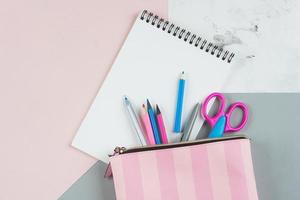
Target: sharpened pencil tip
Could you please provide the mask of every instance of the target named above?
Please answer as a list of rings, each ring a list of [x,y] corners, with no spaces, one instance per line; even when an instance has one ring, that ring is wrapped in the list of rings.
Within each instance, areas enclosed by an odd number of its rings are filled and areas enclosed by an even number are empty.
[[[147,107],[144,103],[142,106],[143,109],[147,111]]]
[[[195,112],[198,112],[200,109],[200,103],[198,102],[194,107]]]
[[[123,99],[126,106],[130,105],[130,102],[127,96],[124,95],[124,99]]]
[[[180,79],[185,79],[185,72],[183,70],[181,73]]]
[[[145,104],[142,104],[142,111],[141,112],[143,113],[147,113],[147,109]]]
[[[158,105],[156,103],[156,110],[157,114],[161,114],[161,112]]]
[[[148,99],[147,100],[147,108],[150,109],[152,107]]]

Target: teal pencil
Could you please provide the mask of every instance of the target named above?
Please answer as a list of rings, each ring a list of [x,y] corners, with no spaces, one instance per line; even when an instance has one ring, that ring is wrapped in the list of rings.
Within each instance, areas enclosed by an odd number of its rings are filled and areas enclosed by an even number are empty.
[[[176,133],[180,133],[181,131],[181,121],[182,115],[183,103],[184,95],[185,85],[185,81],[184,72],[182,72],[181,75],[181,77],[179,81],[178,89],[177,102],[175,118],[174,127],[174,132]]]
[[[155,116],[154,111],[148,99],[147,100],[147,105],[148,113],[150,120],[154,136],[154,137],[156,144],[161,144],[161,142],[159,134],[158,127],[157,125]]]

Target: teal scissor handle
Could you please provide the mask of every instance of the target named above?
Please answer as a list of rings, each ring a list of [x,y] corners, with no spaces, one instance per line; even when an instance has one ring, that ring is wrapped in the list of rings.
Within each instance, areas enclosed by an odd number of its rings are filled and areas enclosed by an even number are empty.
[[[213,138],[222,137],[224,133],[226,121],[226,117],[225,116],[221,116],[217,121],[208,136],[208,138]]]

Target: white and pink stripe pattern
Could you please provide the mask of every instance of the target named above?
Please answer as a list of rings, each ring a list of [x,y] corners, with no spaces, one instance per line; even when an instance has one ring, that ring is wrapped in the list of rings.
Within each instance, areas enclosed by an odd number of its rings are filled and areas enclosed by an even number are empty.
[[[120,200],[213,200],[258,200],[252,161],[249,139],[237,139],[220,142],[160,150],[132,153],[115,156],[110,159],[112,168],[117,199]]]

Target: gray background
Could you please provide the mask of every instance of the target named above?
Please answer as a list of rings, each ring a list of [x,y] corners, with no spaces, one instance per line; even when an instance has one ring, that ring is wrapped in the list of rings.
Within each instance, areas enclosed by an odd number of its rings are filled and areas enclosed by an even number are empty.
[[[249,120],[244,129],[239,133],[248,135],[252,140],[252,151],[259,198],[265,200],[300,199],[300,172],[299,168],[300,164],[300,147],[298,144],[300,140],[300,134],[298,130],[300,125],[300,106],[297,105],[300,101],[300,94],[226,94],[228,102],[242,101],[248,105],[250,111],[249,116]],[[106,165],[99,160],[94,166],[75,183],[58,199],[63,200],[75,200],[79,199],[92,200],[106,200],[115,199],[113,184],[111,180],[107,180],[103,178]],[[199,138],[206,137],[209,128],[205,127],[200,131]]]
[[[99,161],[91,167],[84,175],[65,192],[59,199],[62,200],[115,200],[115,198],[113,182],[111,179],[105,179],[103,176],[106,169],[107,164],[101,161]]]

